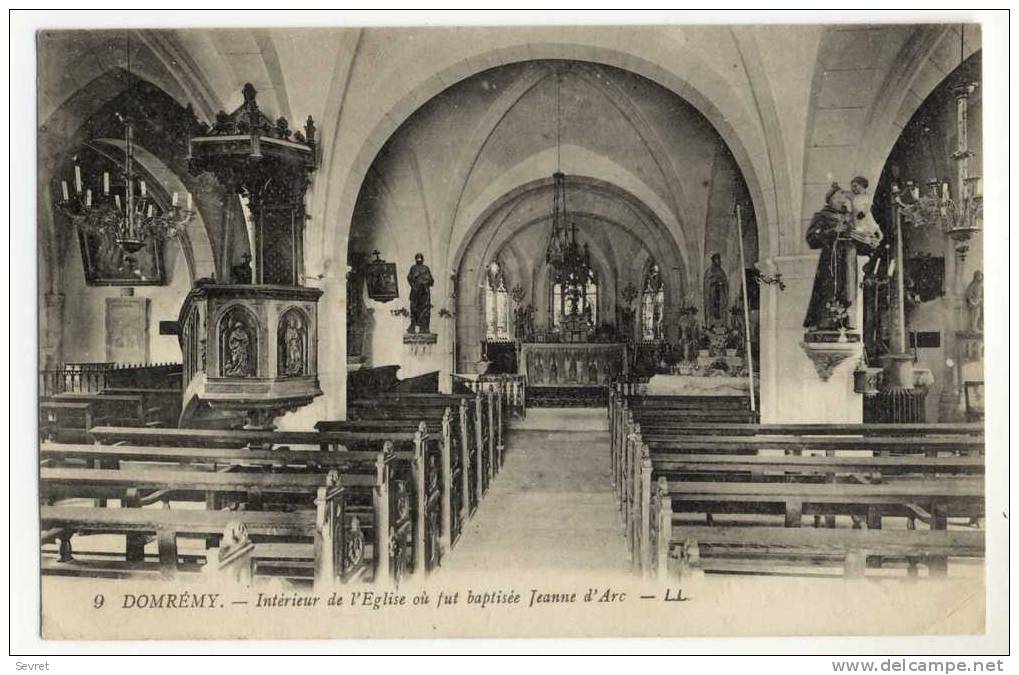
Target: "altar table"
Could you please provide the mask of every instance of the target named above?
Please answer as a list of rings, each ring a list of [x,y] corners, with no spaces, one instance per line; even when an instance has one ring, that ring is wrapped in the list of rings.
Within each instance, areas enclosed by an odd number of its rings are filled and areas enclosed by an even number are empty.
[[[614,380],[628,377],[628,367],[625,343],[521,343],[518,364],[518,372],[526,375],[528,386],[607,386]]]

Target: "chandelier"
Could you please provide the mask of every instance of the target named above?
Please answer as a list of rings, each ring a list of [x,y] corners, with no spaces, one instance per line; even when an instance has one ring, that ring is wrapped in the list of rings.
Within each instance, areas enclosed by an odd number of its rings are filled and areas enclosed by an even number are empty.
[[[94,189],[83,181],[81,168],[76,155],[74,159],[73,193],[65,179],[60,182],[60,191],[56,203],[58,210],[66,216],[80,232],[110,239],[128,253],[137,252],[153,239],[160,241],[181,235],[194,215],[192,196],[188,191],[184,205],[176,191],[172,193],[170,206],[164,207],[156,200],[149,190],[144,179],[136,179],[134,171],[134,141],[133,126],[130,119],[117,113],[117,117],[124,125],[125,155],[122,174],[111,177],[110,171],[102,171],[101,185]],[[130,49],[130,34],[127,36],[127,74],[131,78]]]
[[[556,149],[557,155],[556,170],[553,175],[553,190],[552,223],[550,237],[546,252],[546,261],[552,269],[553,282],[560,284],[575,297],[581,295],[592,274],[590,263],[590,255],[587,243],[580,245],[577,240],[577,224],[569,220],[566,199],[566,176],[561,170],[560,74],[556,72]]]
[[[953,200],[948,182],[932,179],[927,182],[926,190],[922,195],[918,186],[911,181],[907,181],[904,189],[893,183],[892,196],[904,219],[917,227],[937,227],[956,243],[956,251],[963,258],[969,247],[968,240],[982,229],[983,211],[983,196],[980,176],[970,176],[969,171],[969,159],[975,155],[968,147],[968,99],[977,86],[977,82],[963,82],[952,88],[956,103],[957,146],[951,157],[956,163],[958,185],[960,190],[958,201]],[[960,27],[960,67],[964,60],[965,52],[964,48],[965,26]],[[932,166],[936,168],[929,131],[925,126],[926,141],[931,157]]]
[[[587,242],[580,246],[577,240],[577,225],[568,221],[565,199],[565,175],[558,171],[553,175],[554,186],[552,224],[551,234],[546,253],[546,262],[551,266],[555,283],[572,286],[585,284],[591,276],[590,255]]]

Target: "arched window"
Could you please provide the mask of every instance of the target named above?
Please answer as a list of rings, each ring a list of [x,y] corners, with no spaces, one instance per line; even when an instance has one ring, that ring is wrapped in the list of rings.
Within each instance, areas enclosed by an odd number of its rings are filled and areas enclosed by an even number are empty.
[[[643,341],[654,341],[661,340],[663,336],[664,298],[664,286],[658,265],[652,262],[648,269],[643,285],[641,300],[641,336]]]
[[[504,276],[501,266],[498,261],[493,261],[486,272],[484,296],[485,333],[487,341],[507,341],[512,339],[510,332],[511,319],[509,310],[508,293]]]
[[[573,314],[584,317],[591,326],[597,325],[598,319],[598,287],[597,276],[593,270],[588,270],[588,277],[584,279],[576,279],[572,277],[554,279],[552,287],[552,323],[555,328],[561,327],[563,320]]]

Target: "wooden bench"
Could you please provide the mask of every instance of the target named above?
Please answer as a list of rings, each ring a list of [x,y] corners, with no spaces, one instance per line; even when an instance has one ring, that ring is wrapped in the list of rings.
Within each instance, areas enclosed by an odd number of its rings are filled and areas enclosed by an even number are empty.
[[[83,442],[89,439],[87,430],[94,425],[94,416],[91,404],[86,402],[72,402],[47,400],[40,400],[40,411],[39,428],[40,438],[47,440],[58,440],[70,442]]]
[[[112,387],[108,386],[103,390],[102,395],[124,395],[141,397],[144,417],[147,426],[173,427],[177,425],[180,416],[182,404],[182,393],[180,389],[168,388]]]
[[[416,394],[392,394],[373,399],[359,399],[348,403],[348,414],[352,420],[419,420],[424,418],[426,422],[440,422],[447,408],[458,409],[462,401],[467,401],[471,413],[469,425],[473,425],[474,444],[468,446],[469,458],[476,454],[476,458],[468,463],[475,476],[476,482],[472,488],[476,492],[470,499],[471,504],[477,504],[504,461],[502,397],[490,389],[483,393],[479,391],[472,396],[462,395]]]
[[[113,491],[122,495],[145,486],[181,490],[201,490],[249,492],[253,490],[314,495],[309,509],[291,512],[219,511],[196,509],[108,508],[42,505],[40,514],[42,544],[59,539],[60,559],[42,568],[44,573],[96,576],[113,568],[120,576],[157,571],[164,577],[173,578],[181,570],[177,537],[218,538],[220,545],[215,555],[208,555],[207,571],[218,575],[227,574],[240,581],[251,580],[257,555],[253,541],[311,541],[314,584],[327,585],[354,577],[362,563],[350,554],[356,550],[356,531],[346,525],[343,481],[336,471],[326,475],[286,475],[232,474],[186,471],[100,471],[76,469],[42,469],[41,492],[47,500],[57,495],[92,495],[95,489]],[[71,544],[73,534],[124,534],[128,542],[120,565],[75,560]],[[156,568],[146,564],[143,547],[148,535],[156,536],[159,562]]]
[[[104,392],[92,392],[88,393],[64,393],[53,396],[51,400],[78,403],[91,403],[94,417],[106,424],[115,424],[127,426],[144,426],[145,420],[145,409],[143,396],[135,394],[112,394]]]
[[[425,434],[426,481],[429,494],[437,490],[439,502],[438,523],[429,523],[429,532],[439,531],[438,550],[429,552],[428,559],[436,564],[439,557],[451,549],[471,512],[470,495],[470,449],[473,441],[469,425],[469,410],[466,400],[462,400],[455,412],[447,407],[438,425],[438,434]],[[409,420],[355,420],[351,421],[320,421],[314,426],[318,432],[329,435],[344,433],[388,434],[394,431],[409,433],[428,430],[427,422]],[[335,444],[328,444],[326,450],[340,450]],[[433,511],[429,511],[429,519],[435,517]]]
[[[836,506],[848,499],[872,500],[868,508],[888,509],[902,499],[913,499],[923,492],[933,512],[940,514],[930,530],[881,530],[879,521],[867,529],[801,529],[794,527],[707,527],[684,524],[675,514],[676,486],[662,476],[650,501],[648,534],[640,541],[639,558],[643,574],[665,580],[670,576],[670,559],[676,560],[679,577],[694,569],[718,572],[771,573],[793,565],[841,564],[845,576],[863,576],[869,556],[880,566],[889,558],[905,559],[909,565],[909,576],[916,576],[916,564],[926,564],[932,577],[947,574],[948,557],[981,557],[984,553],[984,533],[980,531],[947,531],[944,527],[948,503],[963,510],[982,509],[983,487],[955,482],[936,486],[928,484],[904,493],[903,487],[887,486],[871,489],[859,485],[855,491],[867,494],[825,493],[829,486],[797,486],[785,497],[761,489],[737,487],[728,491],[726,499],[736,496],[750,500],[774,498],[799,513],[805,499],[818,506]],[[715,487],[694,486],[688,491],[679,491],[680,499],[718,498]]]
[[[648,535],[642,528],[647,521],[654,481],[664,477],[673,482],[718,483],[723,491],[725,485],[755,483],[792,490],[791,484],[826,485],[838,493],[843,486],[879,484],[892,480],[917,480],[932,481],[939,477],[983,477],[984,461],[982,456],[929,457],[925,456],[883,457],[867,456],[739,456],[716,454],[706,455],[655,453],[644,444],[625,474],[618,494],[627,527],[627,539],[634,551]],[[914,526],[917,519],[930,523],[933,517],[918,501],[908,503],[906,507],[909,526]],[[823,514],[828,527],[834,527],[834,512],[818,512],[815,517],[815,526],[819,523]],[[880,515],[867,510],[868,526],[879,527]],[[710,523],[716,510],[705,504],[704,509]],[[721,505],[722,512],[732,512],[728,506]],[[945,482],[946,489],[951,489],[951,482]]]
[[[429,498],[420,486],[428,480],[420,469],[425,466],[418,451],[394,451],[393,443],[409,440],[422,449],[425,443],[413,434],[388,433],[386,442],[371,434],[334,434],[327,437],[335,444],[340,440],[371,441],[382,446],[376,451],[327,452],[320,450],[300,451],[148,446],[103,446],[44,444],[40,451],[44,463],[84,460],[104,469],[83,471],[81,484],[75,484],[80,496],[104,499],[126,496],[124,482],[135,481],[128,501],[139,506],[159,501],[204,499],[209,508],[218,508],[228,499],[241,499],[260,509],[265,496],[255,487],[246,491],[230,492],[230,476],[250,477],[288,475],[311,484],[320,479],[322,470],[339,469],[343,486],[350,489],[351,513],[360,515],[359,526],[374,533],[375,550],[390,552],[373,560],[376,578],[401,577],[407,570],[424,571],[426,546],[438,554],[437,532],[427,532],[425,510],[438,511],[436,494]],[[161,468],[144,467],[139,477],[136,470],[115,470],[123,462],[157,462],[161,464],[208,465],[212,471],[204,473],[209,478],[198,486],[183,490],[173,481],[160,485],[167,473],[175,475],[180,472]],[[413,478],[394,478],[401,463],[414,473]],[[57,483],[47,497],[65,496],[68,488]],[[313,432],[296,432],[321,442],[326,436]],[[118,436],[117,430],[111,428],[101,431],[100,436]],[[47,472],[59,469],[43,468],[44,476],[55,477]],[[251,473],[265,469],[277,473]]]
[[[725,563],[717,571],[765,568],[783,555],[790,561],[834,558],[825,551],[834,548],[843,553],[857,549],[862,529],[835,529],[835,515],[852,515],[854,528],[866,523],[869,531],[879,531],[885,516],[905,516],[907,529],[901,532],[912,553],[907,557],[914,572],[917,560],[929,560],[933,573],[942,573],[946,550],[959,543],[959,555],[982,555],[984,534],[976,531],[964,544],[941,535],[925,539],[915,528],[918,519],[937,531],[946,529],[948,516],[965,516],[973,521],[983,515],[984,439],[979,425],[827,425],[805,424],[769,425],[707,425],[672,414],[664,403],[659,408],[631,406],[630,401],[617,396],[613,404],[612,441],[613,475],[635,566],[646,573],[658,563],[650,558],[655,550],[696,556],[697,548],[671,534],[673,527],[693,528],[686,513],[706,513],[710,525],[714,514],[754,514],[754,521],[726,539],[709,542],[704,550]],[[880,560],[881,551],[894,551],[895,537],[876,534],[866,540]],[[801,535],[782,534],[782,530],[799,528],[803,514],[814,514],[816,527]],[[738,560],[741,549],[752,558],[765,550],[763,568],[754,560]],[[670,521],[667,531],[658,514],[667,507]],[[783,516],[777,527],[768,525],[767,514]],[[658,530],[671,533],[658,542]],[[860,566],[854,553],[849,567]]]

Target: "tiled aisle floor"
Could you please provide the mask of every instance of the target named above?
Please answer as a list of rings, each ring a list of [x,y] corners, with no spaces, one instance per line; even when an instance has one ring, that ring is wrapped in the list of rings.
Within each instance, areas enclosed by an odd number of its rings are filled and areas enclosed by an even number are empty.
[[[630,566],[619,515],[609,479],[609,436],[607,431],[558,431],[513,429],[507,436],[506,462],[455,547],[443,562],[440,573],[480,572],[493,569],[527,572],[545,569],[582,572],[599,571],[627,572]]]

